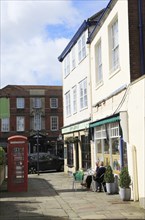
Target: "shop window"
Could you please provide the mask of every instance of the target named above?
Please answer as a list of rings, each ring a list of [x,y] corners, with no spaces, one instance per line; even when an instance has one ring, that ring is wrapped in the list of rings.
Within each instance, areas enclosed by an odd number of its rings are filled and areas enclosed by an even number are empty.
[[[97,145],[98,153],[102,153],[102,149],[101,140],[97,140]]]
[[[128,167],[127,153],[127,146],[126,142],[123,142],[123,162],[124,166]]]
[[[89,137],[84,135],[81,136],[82,146],[82,167],[85,169],[87,169],[91,167],[91,157],[90,144]]]
[[[119,142],[118,138],[114,138],[116,139],[112,139],[112,154],[119,154]]]
[[[69,143],[68,145],[67,143],[67,163],[68,167],[72,167],[73,165],[73,143]]]

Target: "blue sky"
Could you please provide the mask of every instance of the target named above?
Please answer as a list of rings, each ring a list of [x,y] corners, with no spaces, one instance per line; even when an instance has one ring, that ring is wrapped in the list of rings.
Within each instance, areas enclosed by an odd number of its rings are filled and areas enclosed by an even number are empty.
[[[61,64],[58,60],[58,57],[75,33],[84,20],[86,20],[103,8],[107,6],[109,0],[37,0],[0,0],[1,24],[1,44],[0,51],[1,49],[0,57],[1,55],[0,64],[0,89],[7,85],[12,85],[16,84],[23,85],[62,85],[62,72]]]

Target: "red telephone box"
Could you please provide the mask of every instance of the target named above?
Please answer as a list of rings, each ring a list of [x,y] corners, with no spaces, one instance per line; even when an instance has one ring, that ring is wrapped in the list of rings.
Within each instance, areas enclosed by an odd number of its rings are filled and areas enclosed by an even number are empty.
[[[8,191],[13,192],[27,191],[28,185],[28,146],[27,137],[19,135],[15,135],[8,138],[8,146],[7,150],[8,154]]]

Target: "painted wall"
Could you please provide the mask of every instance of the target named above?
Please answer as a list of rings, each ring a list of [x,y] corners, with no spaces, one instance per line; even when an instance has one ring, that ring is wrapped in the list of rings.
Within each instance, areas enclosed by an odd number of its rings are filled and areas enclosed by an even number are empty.
[[[77,64],[75,69],[73,69],[67,77],[66,76],[65,78],[63,74],[63,94],[64,100],[63,99],[64,111],[64,126],[70,125],[74,123],[79,122],[90,117],[91,107],[90,98],[90,80],[89,76],[90,72],[89,61],[88,51],[89,53],[88,46],[87,44],[86,47],[86,57],[79,63],[77,63],[77,56],[78,58],[77,47],[78,46],[77,44],[75,45],[76,51],[76,62]],[[66,107],[65,100],[65,96],[66,92],[71,91],[71,106],[72,104],[72,88],[76,85],[77,87],[77,111],[74,115],[73,113],[68,117],[66,117],[66,112],[65,105]],[[79,84],[82,80],[86,78],[87,76],[87,85],[88,103],[88,107],[82,110],[80,110],[80,98],[79,100],[80,93],[79,88]],[[86,32],[86,37],[87,35],[87,30]],[[87,40],[87,37],[86,38]],[[64,61],[63,62],[64,64]]]
[[[139,197],[139,200],[141,204],[141,206],[145,208],[145,156],[145,74],[144,76],[135,81],[132,85],[130,91],[128,102],[128,115],[129,135],[129,150],[128,148],[129,167],[132,177],[133,182],[134,181],[138,181],[133,184],[134,190],[135,191],[137,195],[132,196],[136,198]],[[133,156],[132,151],[135,147],[136,155],[134,159]],[[134,166],[136,162],[137,175],[138,176],[134,177],[135,173],[135,168]],[[138,186],[138,190],[134,189]]]
[[[129,55],[129,43],[128,38],[129,40],[128,31],[128,6],[127,1],[118,1],[103,24],[103,25],[99,30],[91,44],[91,69],[92,91],[92,104],[93,106],[98,102],[103,99],[105,99],[109,95],[117,90],[123,86],[128,85],[130,82],[130,78]],[[113,20],[117,15],[118,19],[118,23],[119,41],[119,53],[120,67],[114,72],[110,74],[109,63],[109,26]],[[95,46],[100,39],[101,39],[102,45],[102,56],[103,80],[101,84],[97,85],[96,86],[95,65]],[[97,109],[93,108],[93,121],[103,117],[103,115],[98,113],[98,111],[96,115],[96,110]],[[113,101],[114,108],[113,106],[112,112],[110,112],[106,111],[106,114],[110,114],[114,113],[115,108],[115,104],[117,108],[117,104],[118,106],[117,99]],[[112,100],[110,104],[112,107]]]

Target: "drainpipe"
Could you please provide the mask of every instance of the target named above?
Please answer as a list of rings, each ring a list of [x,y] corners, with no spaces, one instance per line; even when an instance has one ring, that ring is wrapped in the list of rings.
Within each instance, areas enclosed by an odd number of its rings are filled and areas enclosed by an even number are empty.
[[[141,63],[141,75],[144,75],[145,73],[145,61],[144,52],[144,48],[143,33],[143,22],[142,7],[142,0],[138,0],[138,5],[139,21],[139,30],[140,46],[140,57],[141,61],[140,59]]]
[[[131,151],[132,149],[132,159],[133,157],[132,161],[133,175],[133,180],[132,178],[133,184],[133,199],[134,201],[138,201],[139,199],[138,184],[138,179],[137,164],[137,156],[136,147],[134,146],[133,145]]]
[[[120,140],[120,162],[121,170],[124,166],[123,153],[123,137],[121,135]]]

